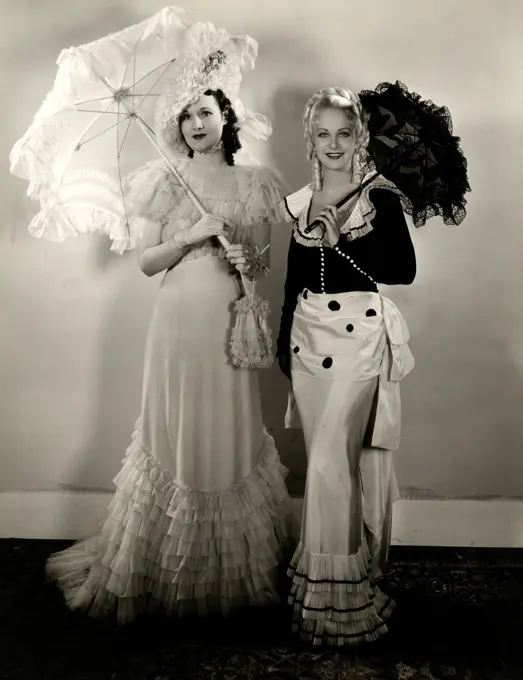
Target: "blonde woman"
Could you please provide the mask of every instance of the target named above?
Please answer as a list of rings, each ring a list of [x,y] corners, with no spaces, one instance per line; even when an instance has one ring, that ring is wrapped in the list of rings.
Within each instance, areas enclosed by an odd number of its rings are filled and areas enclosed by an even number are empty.
[[[385,570],[391,533],[392,504],[397,494],[391,451],[398,447],[400,430],[399,380],[410,371],[414,363],[408,347],[408,328],[393,302],[380,294],[378,284],[411,284],[416,272],[415,253],[395,185],[380,177],[358,190],[363,180],[362,163],[368,139],[365,115],[358,97],[343,88],[329,88],[316,93],[307,103],[304,118],[308,155],[313,164],[313,182],[284,200],[286,219],[294,224],[290,246],[278,348],[279,366],[292,383],[286,426],[303,426],[308,462],[301,540],[290,566],[294,629],[313,644],[354,645],[379,638],[395,605],[376,585]],[[354,191],[353,197],[343,202]]]

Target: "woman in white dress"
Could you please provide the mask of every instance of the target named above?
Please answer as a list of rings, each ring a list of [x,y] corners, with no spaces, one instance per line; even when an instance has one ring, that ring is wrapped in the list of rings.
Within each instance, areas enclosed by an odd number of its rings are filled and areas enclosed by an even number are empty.
[[[303,426],[308,462],[301,540],[290,566],[294,628],[302,638],[315,644],[352,645],[375,640],[387,630],[385,623],[394,608],[394,602],[379,590],[378,581],[384,575],[391,535],[392,503],[398,495],[391,452],[399,446],[400,421],[399,382],[414,365],[408,346],[408,329],[395,304],[378,292],[377,282],[391,285],[412,283],[416,270],[415,254],[395,185],[379,176],[342,206],[343,200],[363,183],[360,160],[369,136],[359,97],[342,88],[331,88],[315,93],[306,106],[305,121],[308,156],[314,163],[314,182],[284,199],[286,220],[295,223],[289,251],[285,296],[278,345],[279,366],[292,382],[286,426]]]
[[[47,571],[63,590],[68,605],[96,616],[114,612],[122,624],[145,612],[160,610],[172,615],[226,613],[240,606],[278,603],[278,567],[290,558],[297,542],[297,525],[284,480],[286,473],[272,439],[263,425],[257,372],[232,366],[228,350],[234,318],[234,303],[242,294],[238,271],[252,279],[269,260],[256,255],[269,244],[273,210],[281,198],[280,184],[274,173],[265,167],[235,166],[234,157],[240,146],[237,118],[230,101],[238,94],[238,42],[230,55],[225,49],[204,54],[200,63],[181,64],[159,117],[160,134],[179,171],[208,213],[202,217],[162,160],[154,161],[137,172],[130,182],[128,196],[138,218],[134,224],[141,234],[140,267],[147,276],[164,275],[147,338],[142,410],[122,468],[115,480],[116,491],[99,534],[51,557]],[[233,244],[226,253],[216,238],[223,235]]]

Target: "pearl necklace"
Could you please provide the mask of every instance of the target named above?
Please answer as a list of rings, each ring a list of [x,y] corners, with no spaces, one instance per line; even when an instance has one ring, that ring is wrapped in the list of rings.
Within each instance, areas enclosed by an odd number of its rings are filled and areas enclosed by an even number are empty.
[[[347,254],[341,251],[338,246],[334,246],[334,251],[342,257],[349,261],[350,264],[360,273],[364,275],[375,285],[377,285],[375,280],[368,274],[358,266],[356,262]],[[324,249],[323,245],[320,245],[320,275],[321,291],[324,295],[325,289],[324,272],[325,274],[325,262]]]

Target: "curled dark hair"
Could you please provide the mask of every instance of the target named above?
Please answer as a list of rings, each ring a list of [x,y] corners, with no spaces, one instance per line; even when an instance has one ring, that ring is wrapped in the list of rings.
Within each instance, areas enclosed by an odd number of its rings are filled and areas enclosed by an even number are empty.
[[[234,156],[237,151],[241,149],[241,144],[238,134],[239,128],[237,116],[230,101],[221,89],[204,91],[204,95],[214,97],[225,119],[225,122],[222,133],[222,137],[225,159],[229,166],[234,166]],[[194,151],[190,148],[188,154],[191,159],[194,155]],[[180,127],[181,125],[181,117],[180,119]]]

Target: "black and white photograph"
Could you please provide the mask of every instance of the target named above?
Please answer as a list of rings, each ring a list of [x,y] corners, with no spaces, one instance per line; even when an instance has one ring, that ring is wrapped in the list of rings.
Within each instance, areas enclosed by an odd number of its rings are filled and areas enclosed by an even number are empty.
[[[174,6],[151,0],[2,0],[0,6],[3,105],[0,110],[1,192],[4,217],[0,240],[0,676],[10,680],[519,680],[523,679],[523,237],[520,196],[523,179],[523,6],[515,0],[367,0],[264,0],[180,0]]]

